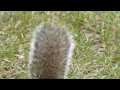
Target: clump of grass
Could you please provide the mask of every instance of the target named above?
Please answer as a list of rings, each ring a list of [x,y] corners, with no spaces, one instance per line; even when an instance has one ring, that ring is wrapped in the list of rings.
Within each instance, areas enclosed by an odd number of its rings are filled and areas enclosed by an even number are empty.
[[[42,22],[46,22],[59,23],[63,25],[66,25],[69,30],[73,33],[75,39],[76,45],[73,58],[73,67],[69,74],[68,75],[69,78],[78,78],[76,79],[83,78],[108,78],[106,79],[113,78],[120,78],[119,70],[120,68],[120,61],[119,63],[120,55],[120,29],[119,31],[120,23],[119,25],[120,12],[114,11],[106,11],[102,12],[88,11],[84,12],[84,11],[79,12],[65,11],[56,12],[51,11],[39,12],[28,12],[16,11],[11,12],[3,11],[4,12],[0,12],[0,61],[0,78],[30,78],[28,77],[27,66],[28,60],[29,46],[33,30],[38,25]]]

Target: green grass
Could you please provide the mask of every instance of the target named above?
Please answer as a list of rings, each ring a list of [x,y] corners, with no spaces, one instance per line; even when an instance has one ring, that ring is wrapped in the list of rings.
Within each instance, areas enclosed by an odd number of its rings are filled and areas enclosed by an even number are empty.
[[[74,36],[75,41],[76,43],[76,47],[74,53],[73,60],[72,58],[73,63],[73,67],[68,75],[68,77],[72,79],[76,78],[77,79],[81,78],[94,79],[98,78],[101,79],[105,78],[106,79],[120,78],[120,25],[120,12],[114,11],[104,11],[99,12],[95,11],[77,12],[69,12],[71,11],[65,12],[25,12],[19,11],[13,12],[1,11],[0,14],[0,78],[13,78],[17,79],[22,78],[29,78],[27,70],[28,58],[29,49],[31,37],[35,27],[41,23],[42,22],[51,22],[60,24],[64,25],[71,31]]]

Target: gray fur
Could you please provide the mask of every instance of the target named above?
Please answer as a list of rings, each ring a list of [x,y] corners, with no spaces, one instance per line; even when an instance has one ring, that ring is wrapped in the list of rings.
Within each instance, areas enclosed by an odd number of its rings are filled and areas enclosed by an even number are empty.
[[[70,62],[72,57],[74,48],[75,46],[73,38],[68,31],[61,27],[53,27],[49,25],[43,24],[41,24],[35,31],[33,35],[33,37],[31,41],[30,49],[29,64],[28,63],[29,69],[29,73],[31,77],[31,78],[36,79],[62,79],[66,78],[67,72],[68,74]]]

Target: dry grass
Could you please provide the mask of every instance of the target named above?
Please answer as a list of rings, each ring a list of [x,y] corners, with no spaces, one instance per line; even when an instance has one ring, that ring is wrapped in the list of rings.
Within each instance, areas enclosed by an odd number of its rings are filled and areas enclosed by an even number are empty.
[[[41,23],[42,22],[47,22],[58,23],[64,25],[65,25],[70,29],[73,34],[75,38],[76,43],[76,47],[74,52],[73,61],[73,67],[71,71],[68,75],[69,78],[77,78],[75,79],[82,78],[108,78],[106,79],[113,78],[120,78],[120,60],[119,62],[120,56],[120,27],[120,12],[107,11],[101,12],[82,12],[69,12],[71,11],[65,12],[19,12],[21,11],[17,12],[13,11],[15,12],[0,12],[0,65],[0,78],[16,78],[14,79],[23,78],[30,78],[28,77],[27,68],[27,63],[29,50],[29,46],[32,33],[35,27]]]

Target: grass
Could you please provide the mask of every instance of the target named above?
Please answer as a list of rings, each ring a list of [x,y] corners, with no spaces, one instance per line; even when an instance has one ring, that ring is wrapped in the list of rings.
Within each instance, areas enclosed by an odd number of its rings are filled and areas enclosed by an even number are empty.
[[[53,11],[49,12],[29,12],[15,11],[11,12],[5,11],[1,11],[0,14],[0,78],[7,78],[20,79],[29,78],[28,75],[27,68],[28,60],[29,46],[32,34],[34,30],[34,28],[42,22],[51,22],[60,24],[64,25],[73,33],[76,44],[76,47],[74,53],[73,60],[72,58],[73,63],[73,67],[69,74],[68,75],[69,78],[74,79],[74,78],[79,79],[79,78],[86,79],[115,79],[120,78],[120,25],[120,12],[116,11],[90,11],[72,12],[68,11],[54,12]]]

